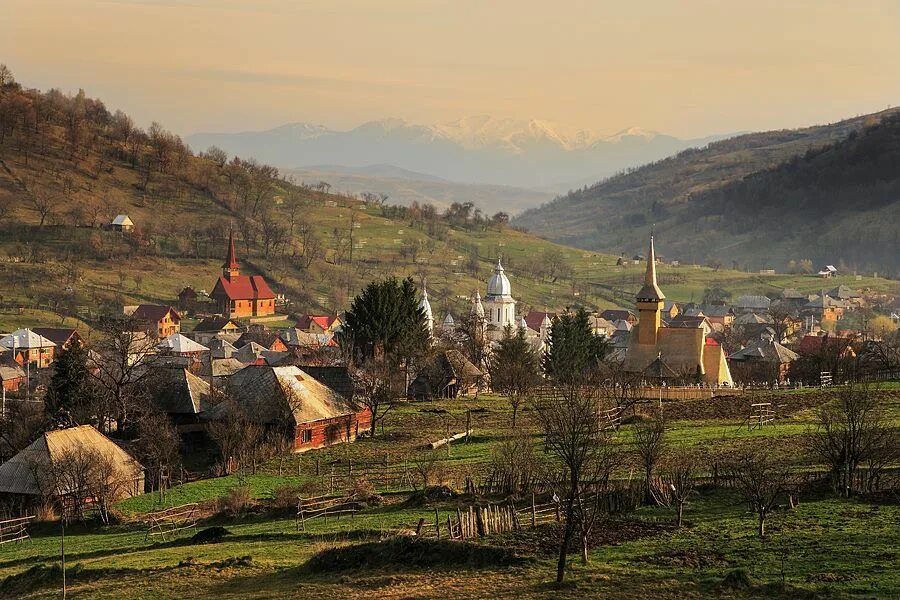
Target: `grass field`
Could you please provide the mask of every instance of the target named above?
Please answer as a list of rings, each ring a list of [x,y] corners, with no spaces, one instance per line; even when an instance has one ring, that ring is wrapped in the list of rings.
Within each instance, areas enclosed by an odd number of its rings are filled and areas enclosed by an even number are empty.
[[[487,538],[482,543],[510,547],[528,560],[512,567],[420,568],[399,563],[387,568],[314,573],[304,565],[319,550],[382,538],[395,531],[412,529],[421,517],[431,522],[436,508],[441,520],[474,500],[462,497],[422,504],[405,502],[410,492],[383,493],[383,502],[348,518],[311,521],[298,533],[291,509],[272,509],[270,498],[279,485],[322,486],[334,460],[357,464],[387,459],[392,465],[414,467],[421,443],[464,428],[466,409],[472,409],[473,438],[438,452],[447,474],[464,473],[488,461],[498,442],[510,432],[508,405],[502,397],[486,396],[475,399],[404,405],[391,414],[383,435],[267,463],[255,473],[192,482],[169,490],[164,504],[152,493],[119,503],[126,520],[122,525],[105,527],[74,525],[67,530],[66,549],[70,597],[95,598],[278,598],[287,597],[360,598],[655,597],[842,597],[893,598],[900,587],[900,575],[896,569],[900,507],[896,502],[837,498],[827,491],[803,496],[797,509],[773,512],[764,543],[756,537],[755,518],[733,491],[705,488],[688,503],[685,528],[673,529],[671,511],[663,507],[642,507],[633,514],[603,522],[588,565],[581,565],[574,554],[568,583],[560,587],[552,584],[554,527]],[[666,404],[668,444],[702,450],[752,442],[769,444],[795,456],[800,469],[821,468],[802,456],[802,438],[812,426],[814,408],[827,399],[820,391],[765,393],[781,405],[776,426],[751,432],[741,417],[750,398],[719,398],[713,401],[682,401]],[[161,506],[203,501],[209,505],[235,485],[247,485],[260,505],[240,518],[213,515],[200,526],[222,525],[231,533],[216,544],[192,544],[188,533],[171,542],[147,542],[140,515]],[[0,546],[0,597],[57,598],[59,594],[59,524],[35,524],[30,542]],[[895,422],[900,425],[900,393],[879,391]],[[624,424],[616,440],[628,456],[633,427]],[[532,434],[536,445],[541,443],[525,412],[518,427]],[[629,457],[619,470],[624,474],[636,468]],[[324,476],[314,476],[317,459]]]

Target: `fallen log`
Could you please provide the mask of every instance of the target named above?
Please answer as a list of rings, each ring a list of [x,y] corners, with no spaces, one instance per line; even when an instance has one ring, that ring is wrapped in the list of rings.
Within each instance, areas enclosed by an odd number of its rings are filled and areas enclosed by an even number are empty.
[[[469,430],[451,436],[447,438],[441,439],[426,445],[427,448],[435,449],[447,444],[461,439],[467,436],[467,435],[471,435],[473,430],[469,428]]]

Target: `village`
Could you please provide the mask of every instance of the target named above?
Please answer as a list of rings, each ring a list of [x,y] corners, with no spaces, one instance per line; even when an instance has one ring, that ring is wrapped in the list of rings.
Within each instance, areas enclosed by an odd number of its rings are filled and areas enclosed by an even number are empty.
[[[481,540],[546,523],[567,547],[576,543],[586,564],[598,528],[615,534],[627,514],[676,510],[678,528],[702,485],[744,493],[764,538],[766,517],[777,505],[830,487],[842,495],[878,494],[896,485],[896,430],[883,408],[893,406],[900,364],[895,298],[840,286],[827,288],[834,267],[823,268],[819,294],[742,295],[732,300],[727,289],[712,288],[701,303],[669,300],[659,282],[656,242],[651,235],[646,256],[633,257],[645,271],[631,309],[517,310],[515,279],[499,256],[485,287],[467,293],[468,311],[453,313],[435,308],[426,281],[390,279],[371,281],[342,313],[297,315],[293,327],[266,325],[285,321],[278,311],[284,302],[264,277],[243,271],[232,232],[224,249],[221,273],[208,294],[186,286],[170,304],[140,304],[98,320],[89,339],[73,328],[27,327],[0,337],[0,375],[3,391],[0,484],[5,520],[0,521],[0,570],[6,545],[53,535],[49,523],[67,523],[83,538],[82,554],[103,530],[117,525],[158,545],[214,531],[238,528],[248,510],[270,510],[282,528],[286,509],[299,531],[354,531],[354,520],[385,519],[384,507],[412,493],[429,516],[405,523],[406,509],[387,519],[405,536],[435,540]],[[785,431],[816,437],[826,419],[855,418],[847,402],[869,405],[871,441],[852,468],[829,464],[826,448],[811,451],[824,472],[790,469],[753,441]],[[723,448],[692,455],[671,448],[708,438]],[[738,439],[711,431],[726,422],[739,427]],[[564,550],[557,565],[560,582],[568,560]],[[122,215],[111,225],[129,228],[130,219]],[[583,462],[570,462],[575,448],[583,450]],[[582,478],[567,485],[566,474],[580,471]],[[584,429],[573,437],[566,421]],[[550,457],[536,458],[537,446]]]

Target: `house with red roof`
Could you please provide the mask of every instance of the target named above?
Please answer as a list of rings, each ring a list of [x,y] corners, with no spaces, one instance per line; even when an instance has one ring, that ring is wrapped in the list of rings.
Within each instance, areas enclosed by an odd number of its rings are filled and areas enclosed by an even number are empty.
[[[251,317],[271,315],[275,313],[275,295],[263,277],[259,275],[241,275],[236,256],[233,234],[230,234],[227,258],[223,264],[223,274],[219,278],[210,296],[216,303],[220,314],[230,318]]]
[[[342,322],[338,315],[317,315],[307,314],[299,316],[296,322],[296,328],[304,332],[318,334],[329,334],[333,333],[340,328]]]

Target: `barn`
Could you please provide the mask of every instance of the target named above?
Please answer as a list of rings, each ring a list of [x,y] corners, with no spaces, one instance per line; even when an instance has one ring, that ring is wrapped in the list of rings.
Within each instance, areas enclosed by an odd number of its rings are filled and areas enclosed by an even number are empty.
[[[206,420],[217,420],[232,417],[238,412],[249,421],[261,425],[270,430],[284,432],[293,438],[293,452],[300,452],[355,440],[359,433],[367,431],[371,423],[371,413],[367,408],[355,406],[346,398],[295,366],[274,367],[266,365],[250,365],[231,376],[226,385],[226,393],[233,401],[220,404],[206,412]]]

